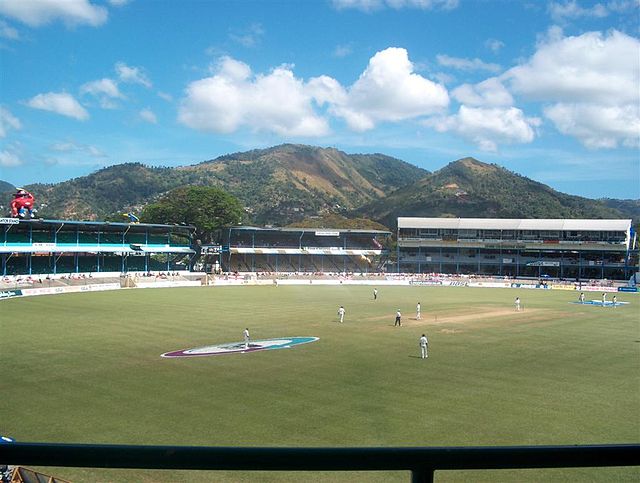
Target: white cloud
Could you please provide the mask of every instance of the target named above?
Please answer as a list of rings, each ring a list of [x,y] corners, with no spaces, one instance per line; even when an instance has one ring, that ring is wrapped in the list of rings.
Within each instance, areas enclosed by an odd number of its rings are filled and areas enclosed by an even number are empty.
[[[165,92],[159,91],[158,90],[157,94],[160,98],[168,102],[172,102],[173,100],[173,96]]]
[[[427,10],[436,9],[449,10],[457,8],[459,4],[459,0],[332,0],[333,7],[339,10],[352,9],[360,10],[364,12],[370,12],[387,8],[398,9],[410,8]]]
[[[54,144],[49,147],[52,151],[69,154],[88,155],[97,158],[102,158],[107,157],[105,153],[95,146],[87,144],[78,144],[74,142],[60,142]]]
[[[50,146],[50,149],[57,152],[69,152],[73,151],[77,149],[77,145],[73,143],[69,142],[59,142],[61,143],[56,143]]]
[[[147,108],[148,109],[144,109],[139,112],[139,117],[144,121],[153,124],[157,124],[157,118],[155,114],[151,110]]]
[[[486,47],[490,50],[495,53],[499,52],[505,44],[501,41],[496,39],[488,39],[485,43],[485,47]]]
[[[459,103],[471,106],[490,106],[494,107],[501,106],[511,106],[514,102],[513,97],[498,78],[493,77],[474,85],[464,84],[454,89],[451,94]]]
[[[307,86],[310,94],[318,105],[322,106],[326,104],[333,105],[345,105],[348,101],[348,95],[346,90],[342,87],[338,81],[328,76],[322,76],[310,79]]]
[[[346,44],[344,45],[340,45],[336,46],[333,52],[333,56],[335,57],[342,58],[346,57],[352,54],[353,50],[352,46],[350,44]]]
[[[548,11],[553,21],[563,25],[569,21],[584,18],[604,18],[614,14],[624,14],[640,8],[640,1],[636,0],[612,0],[605,2],[601,2],[584,7],[576,0],[565,0],[562,2],[551,2],[548,7]]]
[[[603,148],[614,147],[620,144],[627,146],[637,144],[640,100],[640,64],[638,60],[640,41],[621,32],[615,30],[605,35],[599,32],[590,32],[574,37],[563,37],[557,29],[541,44],[533,56],[525,63],[509,70],[501,78],[510,85],[513,91],[527,98],[547,103],[544,112],[560,132],[573,136],[590,148]],[[596,122],[597,117],[606,122]]]
[[[125,97],[119,90],[117,83],[111,79],[104,78],[99,80],[93,81],[85,84],[80,88],[80,92],[82,95],[89,94],[95,97],[99,100],[101,107],[107,109],[113,109],[117,107],[117,104],[112,100],[117,99],[125,99]]]
[[[6,150],[2,150],[0,153],[0,166],[5,167],[14,167],[19,166],[23,164],[23,162],[17,154],[13,152]]]
[[[8,24],[3,20],[0,19],[0,38],[4,38],[10,40],[19,40],[20,37],[18,32],[15,28]]]
[[[60,20],[69,25],[83,25],[98,26],[103,24],[107,21],[108,13],[106,8],[92,4],[89,0],[1,0],[0,5],[0,14],[20,21],[32,27],[38,27]]]
[[[8,110],[1,106],[0,107],[0,138],[6,137],[9,128],[17,130],[22,128],[21,122]]]
[[[625,13],[632,10],[636,10],[640,9],[640,0],[612,0],[607,3],[607,7],[611,13]]]
[[[533,99],[549,101],[577,101],[615,103],[637,101],[639,97],[638,82],[640,75],[640,65],[637,60],[640,49],[640,41],[621,32],[613,31],[606,37],[599,32],[589,32],[576,37],[554,38],[542,44],[528,62],[509,70],[503,77],[508,80],[515,91]]]
[[[265,32],[262,26],[258,23],[254,23],[245,29],[237,31],[231,32],[229,35],[230,39],[239,44],[245,47],[249,48],[254,47],[259,44],[261,39]]]
[[[459,4],[459,0],[385,0],[388,6],[395,9],[409,8],[428,9],[439,9],[448,10],[456,8]]]
[[[27,102],[28,107],[49,111],[79,120],[83,121],[89,119],[89,114],[74,97],[67,93],[58,93],[51,92],[43,94],[38,94]]]
[[[136,67],[131,67],[122,62],[118,62],[115,66],[116,72],[120,81],[127,83],[131,83],[143,85],[145,87],[150,88],[152,87],[152,83],[144,72],[142,68]]]
[[[436,72],[432,74],[431,75],[432,78],[437,81],[441,84],[445,85],[453,83],[456,79],[455,76],[448,74],[450,73],[440,72]]]
[[[443,118],[425,121],[425,125],[434,127],[441,132],[451,131],[477,144],[479,148],[485,151],[496,151],[498,143],[531,143],[535,136],[535,128],[541,124],[540,118],[527,118],[520,109],[512,107],[473,108],[461,105],[457,114]]]
[[[373,55],[367,68],[353,85],[347,88],[329,76],[312,77],[308,82],[294,77],[293,66],[279,66],[266,75],[254,75],[249,66],[229,57],[222,57],[212,76],[190,83],[179,108],[179,121],[195,129],[216,132],[233,132],[243,126],[256,130],[292,136],[322,136],[330,133],[327,119],[316,112],[316,108],[326,106],[326,112],[345,120],[351,129],[361,131],[371,129],[379,122],[393,122],[422,117],[441,112],[448,106],[449,98],[445,88],[413,72],[413,66],[405,49],[390,48]]]
[[[559,131],[566,135],[576,137],[587,147],[592,149],[605,148],[615,148],[621,145],[632,147],[640,147],[640,118],[638,105],[614,106],[605,106],[590,104],[570,104],[558,103],[544,109],[545,116],[552,120]]]
[[[483,70],[496,73],[500,71],[501,69],[500,65],[492,63],[486,63],[479,59],[478,58],[470,59],[451,57],[447,55],[437,55],[436,57],[438,64],[444,66],[466,71],[474,71]]]
[[[86,145],[85,147],[88,154],[89,154],[94,157],[106,157],[107,155],[98,148],[92,145]]]
[[[355,9],[367,12],[378,10],[384,7],[385,4],[384,0],[332,0],[333,7],[339,10],[348,9]]]
[[[336,103],[331,107],[331,112],[344,119],[353,130],[362,131],[373,128],[377,122],[398,121],[425,116],[442,111],[449,104],[449,98],[445,88],[413,72],[413,65],[409,59],[407,51],[401,48],[389,48],[375,54],[370,60],[367,68],[347,91],[346,99]]]
[[[188,126],[202,131],[230,133],[244,126],[257,131],[273,132],[283,136],[322,136],[329,132],[327,121],[315,113],[312,107],[312,99],[303,81],[295,77],[290,67],[284,66],[276,68],[266,75],[253,75],[248,65],[225,56],[220,62],[215,75],[195,81],[187,86],[185,98],[181,101],[178,120]]]
[[[80,90],[81,94],[90,94],[96,96],[106,96],[112,98],[124,98],[123,94],[119,90],[117,83],[111,79],[107,78],[103,78],[103,79],[92,81],[81,86]]]
[[[602,18],[609,15],[609,11],[605,5],[598,3],[588,8],[584,8],[575,0],[568,0],[562,3],[551,2],[548,7],[550,15],[554,22],[562,23],[568,19],[575,19],[583,17]]]

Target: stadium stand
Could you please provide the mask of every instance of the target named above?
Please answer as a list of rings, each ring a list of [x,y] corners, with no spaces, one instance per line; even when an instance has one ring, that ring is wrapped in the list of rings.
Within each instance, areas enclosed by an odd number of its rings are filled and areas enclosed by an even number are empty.
[[[1,218],[0,223],[0,276],[32,276],[36,281],[47,275],[54,276],[61,274],[99,274],[103,273],[118,274],[132,272],[166,271],[189,270],[199,254],[193,247],[193,238],[194,227],[186,226],[52,220],[24,220]]]
[[[272,278],[277,274],[290,279],[298,277],[324,279],[330,276],[354,276],[372,278],[384,273],[420,280],[438,280],[446,275],[465,283],[464,277],[522,279],[592,281],[591,286],[618,280],[635,287],[638,276],[638,242],[629,220],[556,220],[417,218],[398,218],[397,261],[389,262],[389,248],[392,234],[388,231],[303,228],[266,228],[238,226],[224,228],[213,245],[200,245],[191,226],[64,221],[58,220],[23,220],[0,218],[0,289],[50,288],[100,284],[118,284],[123,287],[165,285],[170,282],[207,282],[204,272],[214,275],[248,273],[259,279]]]
[[[593,279],[628,280],[637,271],[638,261],[637,237],[632,228],[630,220],[538,219],[501,219],[423,218],[399,217],[398,221],[397,272],[430,273],[473,274],[488,276],[505,276],[515,278],[553,278],[574,280]]]
[[[324,273],[328,272],[349,273],[375,273],[387,271],[388,251],[379,240],[385,241],[392,234],[386,231],[303,228],[263,228],[240,226],[228,228],[222,232],[221,261],[223,270],[230,272],[283,272]]]

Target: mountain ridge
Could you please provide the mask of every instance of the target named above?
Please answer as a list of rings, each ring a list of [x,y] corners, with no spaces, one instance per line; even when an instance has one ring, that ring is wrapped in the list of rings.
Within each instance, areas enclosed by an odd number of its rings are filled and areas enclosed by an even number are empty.
[[[107,167],[85,176],[54,184],[32,184],[24,187],[34,193],[41,207],[40,214],[48,218],[91,220],[114,219],[117,214],[131,211],[139,213],[144,206],[177,187],[189,185],[207,185],[220,187],[239,198],[244,205],[251,223],[283,226],[332,214],[356,218],[366,218],[394,228],[397,216],[501,217],[510,218],[632,218],[636,223],[640,218],[640,200],[592,199],[562,193],[544,184],[508,170],[496,164],[485,163],[469,156],[451,162],[433,173],[384,154],[348,154],[338,149],[296,144],[284,144],[278,146],[228,154],[192,165],[173,168],[146,166],[140,163],[129,163]]]
[[[356,210],[362,217],[365,213],[373,219],[384,224],[392,223],[398,216],[441,217],[527,218],[620,218],[630,214],[634,204],[625,202],[607,204],[603,201],[562,193],[544,184],[508,170],[495,164],[484,163],[473,158],[463,158],[452,162],[400,191],[393,192],[382,202],[376,200]],[[638,222],[638,210],[629,217]]]
[[[196,164],[177,168],[151,167],[138,163],[129,163],[107,167],[85,176],[54,184],[34,184],[24,187],[34,193],[39,204],[44,204],[41,216],[65,219],[96,220],[111,217],[117,212],[140,211],[144,205],[155,200],[172,189],[187,185],[207,185],[220,187],[239,198],[245,206],[252,221],[259,224],[287,224],[309,217],[334,212],[344,214],[368,202],[379,198],[423,176],[429,172],[398,159],[380,154],[359,154],[351,156],[334,148],[324,148],[302,145],[287,144],[264,149],[230,154]]]

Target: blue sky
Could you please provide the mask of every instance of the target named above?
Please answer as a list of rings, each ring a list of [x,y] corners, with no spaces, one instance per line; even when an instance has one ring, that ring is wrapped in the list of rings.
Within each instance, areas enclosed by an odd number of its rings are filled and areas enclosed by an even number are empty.
[[[640,198],[640,0],[567,1],[413,0],[225,1],[163,0],[1,0],[0,5],[0,179],[19,185],[37,182],[57,182],[85,175],[105,166],[135,161],[162,167],[193,164],[225,154],[291,142],[338,148],[348,153],[385,153],[432,171],[466,155],[494,163],[568,193],[591,197]]]

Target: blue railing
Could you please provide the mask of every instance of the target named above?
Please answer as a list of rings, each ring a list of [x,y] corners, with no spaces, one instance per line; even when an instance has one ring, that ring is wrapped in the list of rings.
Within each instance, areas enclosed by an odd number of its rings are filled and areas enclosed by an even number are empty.
[[[83,445],[71,444],[10,443],[0,445],[0,464],[70,467],[190,470],[292,471],[411,471],[413,482],[432,482],[435,471],[446,470],[521,469],[588,467],[640,466],[640,444],[560,446],[464,447],[340,448],[186,447],[182,446]]]

